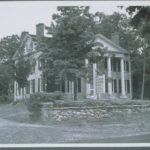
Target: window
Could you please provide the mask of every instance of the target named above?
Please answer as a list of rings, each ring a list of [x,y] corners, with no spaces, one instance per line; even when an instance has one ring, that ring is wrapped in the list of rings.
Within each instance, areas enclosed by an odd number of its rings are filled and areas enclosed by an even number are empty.
[[[117,62],[118,62],[118,66],[117,64],[118,68],[118,72],[120,72],[121,71],[120,60],[119,58]]]
[[[125,80],[125,91],[127,94],[127,80]]]
[[[35,42],[33,42],[33,50],[37,49],[36,48]]]
[[[28,81],[26,89],[26,94],[30,94],[30,81]]]
[[[113,57],[111,60],[111,71],[113,71]]]
[[[130,62],[126,61],[126,71],[129,72],[129,63]]]
[[[32,67],[32,73],[35,73],[35,64],[33,64]]]
[[[119,93],[121,93],[121,80],[119,78]]]
[[[124,71],[126,71],[126,61],[124,61]]]
[[[15,93],[16,91],[16,96],[17,96],[18,84],[16,82],[16,90]]]
[[[105,65],[105,70],[107,70],[107,58],[105,58],[104,67]]]
[[[32,93],[35,93],[35,79],[34,79],[32,80],[31,81]]]
[[[112,80],[114,81],[114,93],[117,93],[117,84],[116,79]]]
[[[105,82],[105,92],[108,93],[108,82]]]
[[[116,59],[114,57],[113,62],[113,71],[116,72]]]
[[[62,81],[61,87],[61,91],[64,92],[65,92],[65,81]]]
[[[33,49],[33,42],[30,42],[30,48],[32,52]]]
[[[22,95],[24,95],[24,88],[22,88]]]
[[[81,78],[78,78],[78,92],[81,92]]]
[[[69,81],[67,81],[67,92],[69,92]]]
[[[70,85],[70,92],[73,93],[73,85],[72,87],[73,83],[71,80]]]
[[[40,58],[38,61],[38,69],[41,69],[42,65]]]
[[[18,93],[20,96],[21,94],[21,88],[19,86]]]
[[[38,78],[38,92],[40,92],[40,91],[41,83],[40,85],[41,80],[42,79]]]
[[[90,64],[89,68],[90,66],[89,73],[89,79],[90,87],[93,88],[93,64]]]
[[[130,83],[128,79],[127,82],[127,93],[130,93]]]
[[[41,81],[41,91],[46,91],[46,83],[45,85],[46,82],[44,78],[42,78]]]

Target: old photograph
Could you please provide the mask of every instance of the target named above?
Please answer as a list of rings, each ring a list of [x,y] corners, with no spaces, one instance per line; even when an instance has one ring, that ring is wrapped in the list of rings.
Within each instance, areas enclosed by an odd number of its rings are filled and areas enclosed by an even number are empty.
[[[3,2],[0,2],[0,109],[0,144],[70,144],[95,143],[99,144],[110,143],[150,143],[150,2],[122,1],[12,1]]]

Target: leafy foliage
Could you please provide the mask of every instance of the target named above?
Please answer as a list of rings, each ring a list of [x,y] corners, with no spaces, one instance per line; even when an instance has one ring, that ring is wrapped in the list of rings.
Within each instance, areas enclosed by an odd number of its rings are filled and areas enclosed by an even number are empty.
[[[44,62],[43,65],[43,72],[47,79],[53,79],[54,83],[59,82],[66,80],[73,81],[76,85],[76,79],[79,77],[85,77],[86,73],[85,60],[88,56],[88,54],[91,50],[93,45],[93,36],[94,38],[93,30],[94,24],[95,24],[93,15],[89,13],[89,7],[78,7],[74,6],[72,7],[59,7],[56,9],[60,12],[58,13],[53,15],[53,23],[52,21],[51,26],[49,29],[49,34],[51,34],[51,38],[48,43],[47,41],[48,47],[44,46],[44,47],[42,58]]]
[[[145,94],[145,97],[149,97],[150,96],[148,90],[149,92],[149,86],[145,83],[149,83],[149,73],[148,75],[149,70],[150,58],[149,60],[150,52],[150,28],[149,30],[150,26],[150,7],[148,6],[131,6],[127,8],[128,13],[131,15],[131,22],[130,22],[132,26],[136,29],[139,34],[139,38],[141,41],[141,45],[138,50],[141,52],[137,55],[137,59],[135,62],[139,65],[136,65],[140,67],[136,70],[136,75],[139,75],[135,78],[137,79],[141,78],[141,98],[142,100]]]
[[[18,35],[11,35],[13,36],[8,36],[1,39],[0,44],[0,73],[1,71],[0,80],[0,94],[3,95],[3,94],[5,95],[12,94],[13,92],[13,82],[16,80],[18,82],[20,87],[24,87],[26,84],[27,78],[29,74],[30,70],[30,65],[29,61],[23,58],[22,55],[18,59],[16,65],[15,63],[15,59],[14,61],[13,57],[17,50],[20,50],[22,53],[21,49],[23,49],[23,47],[20,47],[21,43],[21,40]]]
[[[127,50],[132,54],[133,50],[138,48],[139,44],[139,41],[136,39],[137,33],[129,23],[130,23],[130,19],[124,14],[122,14],[115,12],[111,15],[106,15],[103,13],[97,12],[95,15],[97,22],[94,29],[95,34],[100,33],[107,37],[107,38],[111,39],[111,34],[115,32],[118,32],[120,37],[119,41],[119,45]]]
[[[12,93],[13,86],[13,82],[15,78],[14,73],[15,73],[14,62],[12,58],[14,54],[18,48],[20,44],[20,40],[18,36],[16,35],[11,35],[13,36],[8,36],[1,39],[0,44],[0,73],[1,71],[0,80],[0,95],[9,95],[7,94]]]
[[[14,54],[20,45],[20,39],[18,35],[11,35],[13,36],[8,36],[1,39],[0,44],[0,62],[3,63],[11,64],[12,62],[12,58]]]
[[[31,72],[31,67],[32,67],[29,59],[26,60],[25,58],[19,58],[15,66],[15,78],[18,83],[19,87],[23,88],[24,87],[27,85],[27,79],[29,75]]]
[[[10,97],[6,95],[2,95],[1,97],[0,95],[0,104],[4,104],[12,102],[12,98],[11,100]]]

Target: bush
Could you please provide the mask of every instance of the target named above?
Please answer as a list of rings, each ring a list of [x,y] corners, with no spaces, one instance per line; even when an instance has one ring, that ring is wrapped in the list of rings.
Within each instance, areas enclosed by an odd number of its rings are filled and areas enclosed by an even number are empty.
[[[11,103],[13,99],[13,98],[10,97],[6,95],[1,95],[0,98],[0,103],[5,103],[3,104],[10,103]]]
[[[31,102],[32,101],[36,100],[34,101],[38,102],[36,101],[43,102],[48,102],[56,100],[63,100],[64,98],[64,94],[60,92],[56,92],[52,93],[35,93],[30,95]]]
[[[30,114],[30,118],[32,121],[36,121],[40,119],[41,115],[41,106],[42,106],[39,99],[37,99],[37,97],[33,94],[29,96],[31,97],[29,99],[28,97],[25,101],[25,105],[26,104],[28,111],[29,109]]]
[[[31,120],[35,121],[39,119],[40,119],[41,116],[42,102],[54,102],[54,100],[60,100],[64,98],[64,94],[63,94],[59,92],[55,92],[53,93],[35,93],[30,95],[30,97],[25,100],[25,102],[27,106],[27,108],[31,114],[30,117]]]

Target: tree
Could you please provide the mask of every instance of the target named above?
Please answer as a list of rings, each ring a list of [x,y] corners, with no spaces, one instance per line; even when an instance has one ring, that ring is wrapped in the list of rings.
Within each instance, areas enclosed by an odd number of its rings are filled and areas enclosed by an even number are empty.
[[[70,7],[57,7],[58,13],[53,15],[53,21],[49,29],[49,34],[51,34],[51,38],[46,43],[43,49],[43,53],[42,58],[44,62],[43,67],[43,74],[46,78],[49,83],[55,82],[56,83],[61,83],[66,80],[74,82],[74,99],[77,99],[77,79],[83,77],[85,77],[86,73],[85,60],[88,56],[87,54],[91,51],[93,44],[93,39],[94,35],[93,32],[94,20],[93,15],[89,13],[89,7],[81,7],[74,6]],[[58,88],[57,87],[56,85],[54,89]]]
[[[110,39],[111,39],[111,34],[115,32],[118,32],[120,37],[119,41],[119,45],[128,51],[131,55],[132,53],[135,50],[133,49],[137,49],[139,44],[137,43],[140,42],[136,40],[137,34],[136,30],[134,30],[132,26],[129,24],[130,20],[125,14],[121,14],[117,12],[112,13],[114,14],[109,15],[105,15],[105,14],[100,12],[96,12],[95,15],[95,19],[96,17],[97,22],[95,26],[94,31],[95,34],[100,33],[106,37]],[[135,43],[136,41],[136,45]],[[132,41],[134,42],[131,42]]]
[[[132,78],[133,93],[133,97],[135,98],[139,98],[139,94],[141,89],[142,75],[142,64],[143,60],[141,56],[140,50],[145,48],[145,44],[138,31],[135,29],[133,27],[130,23],[130,18],[125,15],[127,14],[122,14],[115,12],[111,15],[105,15],[104,13],[98,12],[95,15],[97,22],[94,31],[96,33],[100,33],[107,37],[107,38],[111,38],[111,34],[115,32],[118,32],[119,34],[119,45],[128,51],[131,57]]]
[[[12,58],[13,56],[20,44],[20,40],[18,36],[16,35],[11,35],[13,36],[8,36],[1,39],[0,44],[0,73],[1,71],[0,80],[0,88],[1,86],[0,91],[1,95],[7,95],[12,92],[11,90],[13,86],[13,82],[15,78],[14,77],[14,73],[15,69],[14,66],[14,62]]]
[[[149,81],[149,76],[147,76],[147,72],[149,72],[149,65],[150,47],[150,7],[140,6],[131,6],[127,8],[127,12],[131,15],[131,22],[130,22],[133,27],[138,31],[141,38],[144,44],[145,45],[143,49],[141,49],[141,53],[142,59],[141,61],[143,65],[142,82],[141,95],[141,99],[145,98],[144,97],[145,86],[146,81]],[[149,91],[149,86],[148,89]]]
[[[13,36],[8,36],[1,39],[0,42],[0,63],[11,64],[13,56],[18,48],[19,48],[20,44],[20,39],[18,35],[11,35]]]
[[[18,82],[20,87],[22,87],[26,86],[27,80],[27,78],[29,74],[31,69],[30,65],[30,61],[28,59],[24,59],[22,52],[24,47],[22,46],[21,41],[18,35],[11,35],[13,36],[8,36],[1,39],[0,44],[0,73],[1,71],[0,80],[0,91],[1,95],[9,95],[13,93],[13,87],[14,81],[16,81]],[[16,59],[18,60],[14,60],[13,57],[17,50],[20,54],[19,58]],[[15,65],[15,61],[17,61],[16,63]]]
[[[29,59],[24,58],[26,57],[20,57],[22,58],[18,58],[17,63],[15,65],[15,79],[17,82],[19,87],[22,88],[26,87],[28,82],[27,79],[30,73],[31,73],[32,67],[31,60]]]

